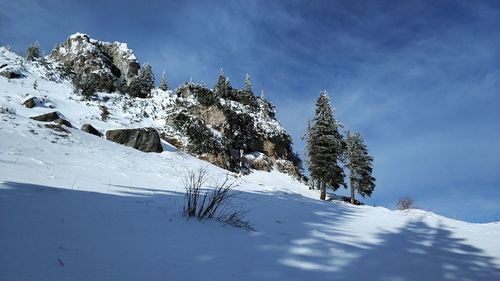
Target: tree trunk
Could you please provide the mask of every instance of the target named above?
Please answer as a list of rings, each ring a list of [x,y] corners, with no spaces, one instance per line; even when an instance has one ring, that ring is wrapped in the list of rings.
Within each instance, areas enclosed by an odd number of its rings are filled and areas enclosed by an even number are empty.
[[[350,177],[350,181],[351,193],[351,204],[355,204],[355,195],[354,184],[353,186],[354,181],[353,177]]]
[[[321,180],[321,190],[320,199],[322,200],[326,200],[326,184],[324,180]]]

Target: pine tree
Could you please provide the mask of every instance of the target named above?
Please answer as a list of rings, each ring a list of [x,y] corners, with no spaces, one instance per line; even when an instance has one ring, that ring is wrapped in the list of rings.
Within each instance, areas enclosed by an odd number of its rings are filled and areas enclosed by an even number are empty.
[[[164,71],[161,78],[159,88],[164,91],[167,91],[169,89],[167,80],[166,76],[165,71]]]
[[[355,192],[359,193],[363,198],[371,195],[375,187],[375,179],[372,175],[372,167],[373,157],[369,153],[362,136],[358,133],[352,133],[348,131],[346,133],[347,137],[346,144],[347,148],[346,150],[347,166],[349,170],[349,174],[351,193],[351,203],[355,204]]]
[[[35,41],[27,50],[27,59],[31,61],[33,61],[39,58],[40,58],[40,45],[38,41]]]
[[[84,98],[86,100],[90,100],[95,94],[97,90],[97,79],[94,74],[83,74],[76,77],[75,78],[73,82],[74,82],[75,90],[81,94]]]
[[[249,95],[253,93],[252,90],[252,86],[251,79],[249,75],[250,74],[246,74],[245,81],[245,92]]]
[[[154,77],[151,66],[148,64],[144,64],[138,76],[132,78],[128,87],[127,90],[130,96],[136,97],[145,98],[149,97],[154,86]]]
[[[338,189],[341,185],[345,186],[344,180],[345,176],[343,170],[339,165],[342,159],[343,149],[343,141],[338,129],[338,125],[333,116],[329,98],[326,91],[322,91],[316,103],[316,110],[313,122],[307,134],[307,145],[309,161],[309,168],[312,177],[320,181],[321,185],[321,192],[320,199],[326,200],[326,187],[329,186],[334,190]]]
[[[215,86],[214,87],[214,92],[219,96],[225,98],[229,96],[231,89],[231,85],[230,87],[229,81],[225,76],[223,71],[221,68],[218,80]]]
[[[154,76],[151,65],[147,64],[144,64],[143,67],[141,74],[143,81],[143,92],[145,97],[148,97],[151,93],[154,87],[155,79],[154,81]]]

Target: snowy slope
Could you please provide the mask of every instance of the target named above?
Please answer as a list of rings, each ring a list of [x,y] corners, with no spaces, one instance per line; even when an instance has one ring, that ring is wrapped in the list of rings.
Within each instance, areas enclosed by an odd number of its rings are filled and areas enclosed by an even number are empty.
[[[109,122],[100,122],[98,106],[76,100],[69,82],[53,82],[43,79],[46,71],[27,64],[23,70],[26,78],[9,80],[0,76],[0,133],[0,280],[12,281],[25,280],[308,280],[500,280],[500,223],[474,224],[453,220],[421,210],[393,211],[381,207],[353,206],[338,202],[324,202],[317,200],[318,194],[287,175],[276,172],[256,172],[241,178],[230,175],[239,185],[234,207],[249,210],[247,217],[257,231],[247,231],[222,225],[215,221],[202,223],[182,217],[183,193],[183,173],[206,165],[214,181],[224,179],[226,171],[176,150],[164,142],[165,152],[147,154],[70,128],[67,133],[55,131],[27,117],[55,110],[61,112],[77,128],[88,120],[101,129],[146,126],[149,119],[143,119],[137,124],[130,115],[122,115],[117,109]],[[33,109],[24,108],[21,104],[29,96],[40,96],[41,103]],[[0,63],[18,58],[7,52],[0,52]],[[36,79],[38,84],[36,91],[32,85]]]

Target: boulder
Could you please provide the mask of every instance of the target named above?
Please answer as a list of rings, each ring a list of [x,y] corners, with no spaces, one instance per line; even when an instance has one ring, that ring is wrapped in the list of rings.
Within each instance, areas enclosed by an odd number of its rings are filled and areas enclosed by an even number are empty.
[[[9,79],[19,78],[23,77],[23,75],[17,72],[8,70],[4,70],[6,71],[0,71],[0,75],[5,77]]]
[[[0,75],[5,77],[9,79],[20,78],[24,77],[23,70],[24,72],[25,68],[21,66],[17,65],[11,65],[3,64],[1,68],[0,66]]]
[[[54,124],[55,123],[59,125],[64,125],[68,127],[72,128],[72,127],[71,123],[67,120],[61,118],[57,118],[59,119],[54,120]]]
[[[81,129],[83,131],[96,136],[101,137],[102,135],[102,133],[100,132],[95,128],[91,125],[89,124],[84,124]]]
[[[32,108],[36,106],[37,97],[36,99],[36,97],[32,97],[23,102],[23,105],[28,108]]]
[[[58,112],[54,111],[55,112],[51,112],[44,114],[32,117],[29,117],[32,119],[37,121],[46,122],[51,122],[61,118]]]
[[[159,153],[163,151],[160,140],[159,134],[155,129],[151,128],[138,128],[136,129],[122,129],[110,130],[106,131],[106,139],[121,144],[137,149],[144,152],[157,152]]]

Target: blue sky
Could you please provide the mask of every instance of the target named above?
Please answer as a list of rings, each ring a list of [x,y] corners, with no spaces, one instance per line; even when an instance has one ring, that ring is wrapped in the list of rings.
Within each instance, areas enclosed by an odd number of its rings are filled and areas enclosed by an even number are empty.
[[[213,85],[222,66],[234,86],[242,86],[246,72],[251,75],[256,93],[264,89],[266,97],[277,106],[277,116],[285,128],[292,134],[297,152],[303,152],[304,144],[300,137],[304,134],[307,120],[313,116],[315,100],[322,89],[328,90],[335,108],[335,117],[352,130],[361,131],[375,159],[376,190],[367,203],[393,207],[400,196],[408,195],[414,198],[417,206],[451,217],[478,222],[500,220],[500,4],[495,1],[213,1],[16,1],[0,1],[0,45],[11,45],[13,50],[21,52],[34,40],[39,40],[45,52],[74,32],[87,33],[98,40],[127,42],[142,63],[151,63],[158,77],[164,69],[172,86],[191,80]]]

